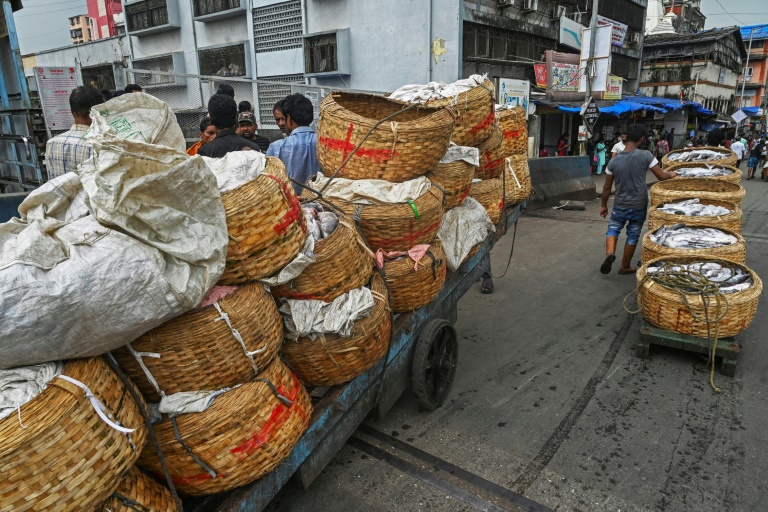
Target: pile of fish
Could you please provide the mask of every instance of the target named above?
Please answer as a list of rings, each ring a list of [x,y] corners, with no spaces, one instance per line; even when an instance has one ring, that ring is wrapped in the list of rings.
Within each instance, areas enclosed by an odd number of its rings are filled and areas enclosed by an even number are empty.
[[[731,245],[737,243],[738,239],[736,237],[716,228],[700,227],[687,227],[682,223],[669,226],[662,226],[650,235],[651,241],[659,245],[666,247],[684,249],[702,249],[719,247]]]
[[[690,279],[695,282],[711,285],[717,285],[720,293],[725,294],[735,293],[749,289],[754,283],[750,274],[741,267],[734,264],[726,264],[714,262],[695,262],[687,264],[677,263],[670,263],[661,261],[647,267],[647,272],[654,280],[663,284],[674,281],[678,283],[685,282],[681,277]],[[700,293],[698,289],[681,286],[681,290],[693,293]],[[669,280],[663,277],[671,278]]]
[[[663,204],[657,207],[657,210],[669,214],[689,216],[701,216],[705,217],[710,216],[717,216],[730,214],[731,210],[722,206],[702,204],[698,198],[684,200],[679,202]]]
[[[674,162],[703,162],[723,159],[727,157],[726,153],[705,149],[696,149],[694,150],[671,153],[668,156],[669,161]]]
[[[302,205],[309,233],[312,234],[315,241],[323,240],[332,234],[338,226],[339,220],[337,215],[317,202],[312,202]]]
[[[726,176],[734,173],[732,170],[725,168],[706,165],[706,167],[684,168],[675,169],[675,173],[680,177],[691,178],[702,178]]]

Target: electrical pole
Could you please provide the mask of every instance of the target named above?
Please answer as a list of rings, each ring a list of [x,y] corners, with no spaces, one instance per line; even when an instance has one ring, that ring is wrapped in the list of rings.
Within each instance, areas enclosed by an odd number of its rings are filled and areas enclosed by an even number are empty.
[[[592,14],[590,24],[590,46],[588,60],[584,71],[586,82],[585,106],[592,96],[592,81],[596,73],[596,69],[594,61],[595,54],[598,8],[599,4],[599,0],[593,0],[592,7]],[[582,122],[586,131],[588,139],[593,136],[586,123],[582,117]],[[580,143],[580,155],[586,154],[586,148],[587,143]]]

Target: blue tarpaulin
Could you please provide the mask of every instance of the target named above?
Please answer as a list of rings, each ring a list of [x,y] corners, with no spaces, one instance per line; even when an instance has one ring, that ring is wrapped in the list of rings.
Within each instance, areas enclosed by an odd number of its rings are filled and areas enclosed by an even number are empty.
[[[701,104],[694,102],[682,102],[670,99],[640,96],[624,96],[622,100],[610,101],[597,101],[601,114],[604,114],[617,117],[624,113],[640,111],[648,111],[652,112],[665,113],[685,108],[690,108],[692,112],[704,115],[714,115],[713,112],[705,108]],[[578,102],[557,102],[540,99],[533,99],[534,103],[538,105],[544,105],[558,108],[561,112],[570,113],[580,113],[582,105]]]
[[[768,39],[768,24],[758,24],[760,25],[744,26],[740,27],[741,34],[745,47],[748,47],[750,37],[752,37],[753,41],[758,40],[763,40]],[[754,28],[754,33],[752,32]]]
[[[760,107],[755,106],[753,107],[742,107],[741,110],[747,115],[751,117],[752,116],[757,116],[758,114],[758,108]]]

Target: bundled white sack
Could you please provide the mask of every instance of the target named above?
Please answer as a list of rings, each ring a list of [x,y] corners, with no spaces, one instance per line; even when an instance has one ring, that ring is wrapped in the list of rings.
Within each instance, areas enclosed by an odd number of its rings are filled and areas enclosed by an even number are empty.
[[[462,205],[448,210],[445,214],[437,238],[442,242],[448,268],[452,271],[456,271],[473,247],[484,240],[490,232],[495,232],[496,228],[484,207],[472,197],[467,197]]]
[[[92,137],[93,157],[79,166],[77,174],[70,173],[53,180],[31,193],[18,209],[22,217],[0,225],[0,369],[49,361],[99,355],[134,340],[141,334],[198,305],[223,272],[228,241],[225,215],[215,178],[202,160],[159,146],[115,138],[109,135]]]

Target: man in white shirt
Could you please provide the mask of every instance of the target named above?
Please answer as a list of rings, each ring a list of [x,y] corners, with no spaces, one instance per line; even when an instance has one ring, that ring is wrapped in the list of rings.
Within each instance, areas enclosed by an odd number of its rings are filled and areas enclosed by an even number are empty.
[[[611,151],[611,158],[615,157],[616,155],[624,150],[626,146],[625,145],[627,140],[627,136],[626,132],[619,132],[618,134],[620,139],[613,147]]]
[[[731,145],[731,150],[736,154],[737,158],[736,167],[738,168],[744,156],[746,149],[745,145],[738,139],[734,139]]]

